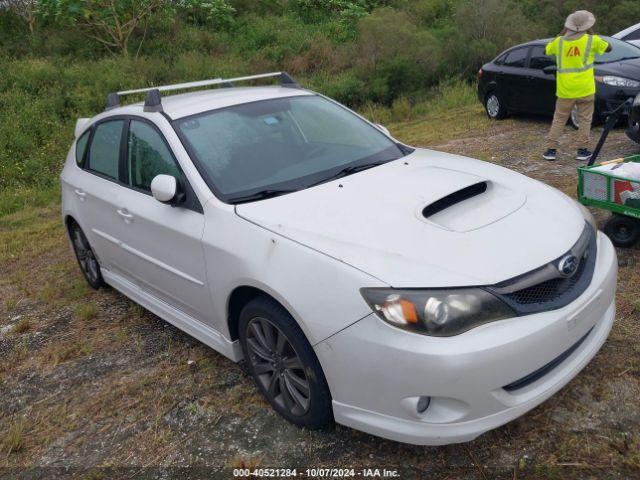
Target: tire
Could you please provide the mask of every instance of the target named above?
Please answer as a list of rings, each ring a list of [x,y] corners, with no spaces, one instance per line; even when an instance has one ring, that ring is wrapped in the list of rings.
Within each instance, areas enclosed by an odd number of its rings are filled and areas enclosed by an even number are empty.
[[[577,107],[578,106],[574,105],[571,111],[571,113],[569,119],[569,124],[576,130],[580,129],[579,128],[578,114]]]
[[[320,364],[311,346],[298,325],[288,312],[276,301],[267,297],[258,297],[249,302],[240,312],[239,329],[240,342],[248,369],[258,388],[277,413],[296,426],[312,429],[322,428],[333,421],[333,416],[330,392]]]
[[[485,110],[489,118],[498,120],[499,119],[504,119],[507,115],[507,111],[503,101],[501,97],[494,91],[489,91],[485,97],[485,103],[484,101]]]
[[[88,284],[94,289],[102,288],[106,286],[100,270],[99,262],[94,253],[85,235],[79,225],[74,221],[69,224],[69,234],[75,255],[81,270]]]
[[[577,110],[577,105],[572,108],[571,114],[568,121],[569,124],[573,129],[578,130],[579,128],[579,124]],[[592,126],[598,125],[602,121],[601,117],[598,112],[594,110],[592,121]]]
[[[640,238],[640,220],[623,215],[615,214],[606,222],[604,229],[605,234],[609,237],[615,246],[623,248],[629,248],[636,244]]]

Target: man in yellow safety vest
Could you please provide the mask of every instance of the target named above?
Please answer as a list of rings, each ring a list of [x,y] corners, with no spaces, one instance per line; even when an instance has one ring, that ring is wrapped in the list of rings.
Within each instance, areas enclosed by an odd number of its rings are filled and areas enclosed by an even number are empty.
[[[563,32],[546,46],[546,55],[555,55],[557,64],[556,92],[557,98],[554,116],[548,138],[548,150],[542,155],[547,160],[555,160],[560,137],[573,108],[577,107],[579,126],[578,136],[580,143],[576,158],[580,160],[588,160],[591,156],[591,152],[588,147],[592,120],[594,112],[596,86],[595,82],[594,67],[595,56],[611,51],[611,46],[591,30],[596,20],[592,13],[584,10],[580,10],[573,13],[567,17]]]

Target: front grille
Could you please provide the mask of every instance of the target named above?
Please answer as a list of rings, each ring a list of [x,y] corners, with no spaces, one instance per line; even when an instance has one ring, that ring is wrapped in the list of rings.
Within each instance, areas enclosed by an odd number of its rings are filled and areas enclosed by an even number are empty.
[[[588,258],[583,258],[575,274],[569,278],[556,278],[548,280],[528,288],[523,289],[507,295],[511,299],[521,305],[527,305],[551,302],[556,301],[572,291],[576,288],[587,269]]]
[[[562,308],[576,299],[587,289],[593,276],[597,254],[597,243],[596,232],[587,224],[584,235],[590,235],[582,243],[582,249],[578,252],[573,252],[581,259],[576,272],[570,277],[566,278],[561,276],[557,269],[559,259],[529,273],[516,278],[488,288],[488,290],[499,298],[513,309],[517,315],[525,315]],[[518,285],[528,285],[524,288],[516,289]],[[537,283],[530,285],[536,279],[543,279]]]

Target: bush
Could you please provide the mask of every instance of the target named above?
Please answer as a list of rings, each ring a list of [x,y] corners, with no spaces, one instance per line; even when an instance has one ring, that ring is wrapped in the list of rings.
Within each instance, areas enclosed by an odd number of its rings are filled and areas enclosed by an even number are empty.
[[[355,49],[356,53],[356,62],[361,78],[368,78],[371,91],[369,99],[389,104],[402,93],[411,93],[434,84],[440,56],[440,47],[436,38],[428,31],[420,29],[406,13],[384,8],[376,11],[360,21]]]

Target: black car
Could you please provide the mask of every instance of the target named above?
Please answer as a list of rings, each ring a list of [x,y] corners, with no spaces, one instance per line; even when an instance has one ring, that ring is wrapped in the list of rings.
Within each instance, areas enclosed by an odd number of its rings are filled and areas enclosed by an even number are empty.
[[[633,106],[629,115],[628,127],[626,131],[628,137],[635,142],[640,143],[640,94],[635,99]]]
[[[553,39],[542,39],[513,47],[502,53],[494,60],[482,66],[478,74],[478,97],[485,107],[489,117],[497,119],[504,118],[509,112],[517,112],[552,115],[555,108],[556,92],[555,57],[545,55],[545,46]],[[597,88],[594,120],[601,119],[629,98],[634,97],[640,93],[640,48],[627,42],[608,37],[602,37],[611,45],[612,51],[596,57],[595,70]],[[577,112],[574,108],[570,121],[576,128],[578,125]]]

